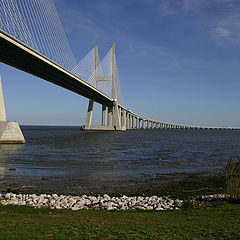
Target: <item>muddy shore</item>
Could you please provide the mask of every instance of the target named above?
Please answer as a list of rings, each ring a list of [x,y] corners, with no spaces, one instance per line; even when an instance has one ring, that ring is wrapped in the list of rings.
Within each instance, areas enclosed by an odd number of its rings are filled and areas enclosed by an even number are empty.
[[[34,177],[14,178],[8,179],[8,177],[1,181],[0,186],[2,192],[27,193],[31,193],[40,194],[44,193],[49,194],[55,193],[60,194],[68,194],[73,195],[90,194],[95,195],[108,193],[111,196],[119,196],[123,194],[130,196],[139,195],[147,196],[154,195],[163,196],[168,195],[174,198],[188,198],[186,197],[202,194],[206,194],[225,193],[226,191],[224,171],[216,173],[203,172],[193,173],[180,173],[155,175],[155,177],[144,176],[139,180],[129,179],[118,181],[106,181],[99,184],[97,182],[89,181],[80,177],[50,176]]]

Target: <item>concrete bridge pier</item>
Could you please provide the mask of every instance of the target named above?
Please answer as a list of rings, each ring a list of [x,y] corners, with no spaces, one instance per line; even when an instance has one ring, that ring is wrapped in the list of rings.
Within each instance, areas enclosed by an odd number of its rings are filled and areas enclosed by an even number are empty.
[[[140,119],[138,118],[136,118],[136,129],[139,129],[140,128],[140,124],[138,123],[140,123]]]
[[[102,105],[102,126],[106,126],[106,105]]]
[[[121,123],[120,112],[119,110],[117,101],[114,101],[113,104],[113,118],[112,118],[114,130],[122,130],[121,127]]]
[[[128,131],[129,127],[129,115],[130,114],[126,113],[126,128]]]
[[[129,120],[128,118],[129,125],[129,129],[133,128],[132,127],[131,121],[132,117],[132,116],[129,112]]]
[[[92,120],[93,108],[94,101],[93,100],[89,100],[89,103],[87,113],[86,119],[85,130],[91,129],[90,128]]]
[[[127,124],[126,117],[126,110],[124,109],[121,110],[122,118],[122,130],[126,130],[127,128],[127,127],[126,124],[127,126],[126,122]]]
[[[143,129],[146,129],[146,120],[143,120]]]
[[[113,108],[109,106],[108,109],[108,127],[112,127],[112,122]]]
[[[136,129],[135,128],[136,123],[135,116],[132,116],[132,129]]]
[[[129,113],[128,117],[128,121],[129,129],[131,129],[131,114]]]
[[[16,122],[9,122],[7,121],[5,108],[3,94],[1,79],[1,74],[0,77],[0,144],[3,143],[10,143],[14,144],[19,143],[25,143],[25,140],[21,130],[18,123]]]

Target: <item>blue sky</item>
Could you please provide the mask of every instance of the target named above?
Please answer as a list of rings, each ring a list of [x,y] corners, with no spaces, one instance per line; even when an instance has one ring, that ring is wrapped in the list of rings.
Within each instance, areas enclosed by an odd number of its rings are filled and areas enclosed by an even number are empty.
[[[73,0],[54,0],[76,60],[80,61],[97,42],[99,46],[99,54],[102,58],[115,40],[116,45],[116,54],[124,104],[137,114],[158,120],[185,124],[240,127],[239,97],[240,85],[239,77],[240,73],[240,2],[236,0],[123,0],[86,1]],[[20,71],[1,64],[2,77],[8,120],[13,120],[23,124],[58,125],[84,125],[88,100],[84,98],[45,81]],[[98,122],[100,114],[100,106],[96,104],[97,112],[94,117],[94,122]]]

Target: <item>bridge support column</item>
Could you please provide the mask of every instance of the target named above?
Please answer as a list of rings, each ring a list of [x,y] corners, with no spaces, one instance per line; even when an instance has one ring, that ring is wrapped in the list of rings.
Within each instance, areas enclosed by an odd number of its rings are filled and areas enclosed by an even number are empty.
[[[127,122],[126,119],[126,110],[124,109],[122,109],[122,130],[126,130],[127,129],[126,122]]]
[[[136,129],[139,129],[139,122],[140,122],[139,118],[136,118]]]
[[[142,124],[144,130],[145,128],[146,130],[146,122],[147,121],[143,120],[143,126]]]
[[[108,107],[108,127],[112,127],[113,125],[113,108],[112,107]]]
[[[119,111],[118,104],[115,100],[113,103],[113,126],[115,130],[121,130],[121,121]]]
[[[130,118],[130,129],[133,129],[133,115],[131,113]]]
[[[106,105],[102,105],[102,126],[106,126]]]
[[[90,129],[91,124],[92,120],[93,108],[94,101],[93,100],[89,100],[88,110],[86,120],[85,128],[86,130]]]
[[[128,131],[129,127],[129,115],[126,111],[126,128]]]
[[[6,114],[5,109],[3,94],[1,79],[1,74],[0,77],[0,143],[10,143],[14,144],[19,143],[25,143],[25,140],[21,130],[18,123],[16,122],[8,122],[6,118]]]

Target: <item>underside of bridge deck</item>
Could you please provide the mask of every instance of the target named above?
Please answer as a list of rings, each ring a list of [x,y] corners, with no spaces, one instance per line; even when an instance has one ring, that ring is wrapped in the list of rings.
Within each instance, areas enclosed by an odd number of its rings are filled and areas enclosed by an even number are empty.
[[[70,72],[55,63],[34,50],[30,48],[14,38],[4,32],[0,30],[0,61],[4,63],[24,71],[48,81],[85,97],[93,100],[96,102],[109,106],[113,105],[111,98],[110,98],[81,79],[77,77]]]

